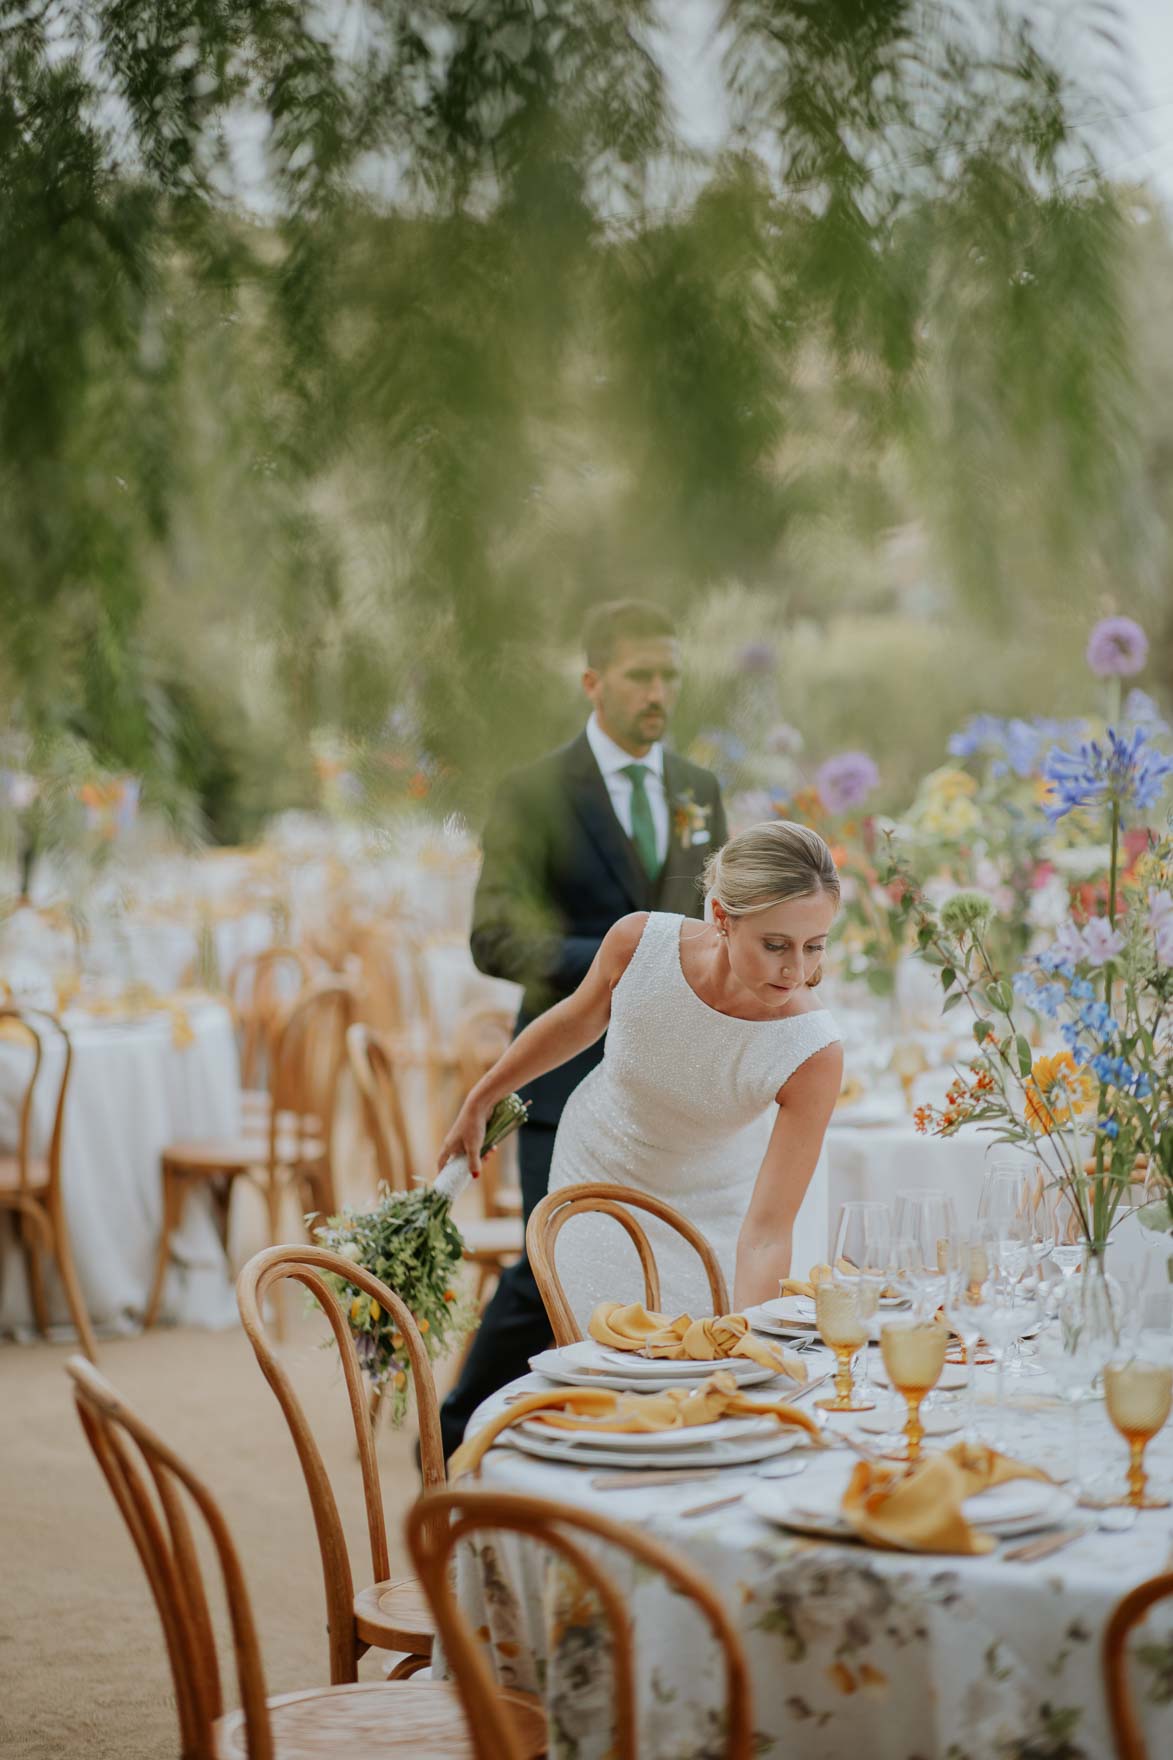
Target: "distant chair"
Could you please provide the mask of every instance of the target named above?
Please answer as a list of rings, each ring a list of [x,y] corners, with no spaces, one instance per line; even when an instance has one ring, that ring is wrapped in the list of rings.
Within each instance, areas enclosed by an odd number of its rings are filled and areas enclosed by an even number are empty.
[[[661,1575],[676,1593],[691,1602],[704,1618],[723,1656],[726,1702],[719,1732],[706,1742],[705,1751],[732,1760],[750,1760],[755,1746],[749,1670],[741,1640],[714,1588],[690,1561],[647,1533],[584,1508],[521,1494],[457,1488],[423,1495],[406,1515],[407,1544],[432,1608],[444,1653],[468,1710],[476,1760],[524,1760],[524,1751],[487,1662],[488,1648],[459,1605],[454,1584],[453,1556],[457,1547],[473,1535],[508,1531],[545,1548],[568,1564],[597,1603],[610,1638],[612,1720],[607,1754],[618,1760],[637,1760],[638,1746],[633,1619],[629,1595],[598,1560],[599,1541]]]
[[[1158,1601],[1173,1597],[1173,1572],[1165,1572],[1137,1585],[1117,1603],[1106,1624],[1102,1642],[1102,1662],[1106,1692],[1117,1760],[1148,1760],[1148,1751],[1130,1698],[1127,1675],[1127,1642],[1131,1633]]]
[[[270,1102],[268,1086],[259,1086],[262,1078],[267,1082],[281,1028],[292,1007],[312,984],[311,962],[304,953],[290,946],[274,946],[239,959],[230,976],[226,993],[241,1032],[240,1057],[241,1100],[244,1112],[267,1114]]]
[[[354,1023],[347,1033],[347,1052],[363,1105],[364,1121],[372,1138],[379,1174],[392,1190],[407,1190],[415,1183],[430,1183],[436,1171],[430,1168],[425,1175],[415,1170],[396,1075],[396,1051],[390,1039],[361,1023]],[[524,1243],[520,1217],[485,1215],[480,1218],[461,1218],[458,1224],[464,1245],[464,1258],[478,1268],[476,1298],[479,1303],[504,1266],[520,1256]]]
[[[514,1018],[510,1012],[499,1008],[474,1005],[465,1011],[457,1023],[452,1042],[452,1054],[459,1086],[459,1103],[508,1048],[514,1035]],[[480,1178],[480,1189],[486,1217],[519,1217],[522,1212],[522,1197],[519,1184],[502,1182],[500,1175],[500,1153],[483,1162]]]
[[[644,1229],[630,1211],[640,1209],[670,1226],[695,1249],[705,1271],[716,1316],[729,1313],[729,1297],[723,1274],[709,1242],[691,1222],[662,1199],[610,1182],[588,1182],[556,1189],[541,1199],[531,1214],[526,1233],[527,1256],[550,1321],[557,1347],[581,1341],[583,1336],[558,1277],[555,1260],[556,1239],[563,1226],[576,1216],[592,1212],[609,1215],[625,1230],[637,1250],[645,1279],[645,1305],[651,1312],[661,1310],[660,1282],[653,1249]]]
[[[142,1422],[103,1375],[78,1356],[68,1362],[80,1422],[132,1537],[160,1617],[174,1685],[183,1760],[313,1760],[333,1760],[349,1752],[371,1760],[421,1760],[425,1756],[473,1760],[478,1751],[458,1689],[445,1682],[407,1680],[309,1687],[277,1696],[268,1696],[255,1621],[239,1557],[217,1501],[179,1455]],[[228,1608],[241,1709],[225,1713],[221,1674],[203,1569],[189,1513],[193,1504],[208,1532]],[[530,1760],[545,1752],[545,1720],[531,1696],[500,1692],[515,1754]]]
[[[330,1153],[338,1085],[346,1053],[346,1032],[353,1015],[353,995],[349,986],[338,982],[315,986],[300,997],[281,1028],[270,1073],[269,1110],[263,1125],[248,1125],[238,1138],[188,1141],[167,1145],[162,1154],[163,1220],[152,1288],[143,1323],[150,1327],[157,1315],[170,1256],[170,1240],[178,1227],[189,1191],[196,1185],[209,1186],[216,1201],[225,1246],[232,1189],[237,1179],[245,1176],[260,1190],[267,1204],[270,1240],[280,1238],[283,1198],[290,1189],[297,1190],[303,1208],[330,1215],[336,1208]]]
[[[65,1107],[72,1065],[72,1045],[67,1030],[55,1015],[36,1009],[7,1005],[0,1008],[0,1022],[12,1022],[19,1036],[27,1036],[33,1065],[20,1102],[17,1152],[0,1155],[0,1210],[15,1214],[26,1267],[34,1317],[42,1336],[49,1331],[49,1316],[40,1254],[43,1247],[56,1261],[70,1312],[84,1352],[93,1363],[97,1361],[96,1344],[73,1258],[62,1190],[62,1139]],[[32,1117],[35,1092],[44,1062],[44,1032],[47,1027],[61,1041],[62,1057],[47,1154],[35,1155],[32,1150]]]

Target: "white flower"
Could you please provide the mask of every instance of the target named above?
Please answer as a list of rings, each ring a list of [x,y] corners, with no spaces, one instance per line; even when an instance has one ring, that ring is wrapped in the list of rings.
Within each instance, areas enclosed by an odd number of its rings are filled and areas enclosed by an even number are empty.
[[[356,1242],[350,1241],[338,1247],[337,1251],[340,1256],[354,1263],[360,1263],[363,1257],[362,1250]]]
[[[1100,966],[1113,959],[1121,952],[1125,944],[1123,935],[1111,926],[1106,918],[1096,917],[1089,920],[1083,931],[1083,941],[1088,961],[1095,966]]]
[[[1164,965],[1173,965],[1173,895],[1152,886],[1148,891],[1149,913],[1149,926],[1154,938],[1158,962]]]

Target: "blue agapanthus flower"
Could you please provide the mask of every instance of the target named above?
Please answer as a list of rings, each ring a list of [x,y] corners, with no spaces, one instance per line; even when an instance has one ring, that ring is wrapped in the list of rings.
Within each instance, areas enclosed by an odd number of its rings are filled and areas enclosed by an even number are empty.
[[[1042,773],[1051,786],[1052,796],[1044,811],[1052,824],[1077,809],[1118,806],[1122,815],[1130,810],[1144,811],[1153,806],[1161,796],[1167,778],[1173,771],[1173,760],[1152,746],[1144,729],[1136,726],[1126,737],[1109,728],[1106,743],[1095,741],[1082,742],[1074,752],[1055,747],[1047,754]]]
[[[971,716],[962,728],[951,736],[948,745],[949,754],[962,759],[983,754],[991,760],[991,775],[999,778],[1011,772],[1021,779],[1038,773],[1044,750],[1053,742],[1077,738],[1083,731],[1083,722],[1066,722],[1050,718],[1003,718],[988,714]]]

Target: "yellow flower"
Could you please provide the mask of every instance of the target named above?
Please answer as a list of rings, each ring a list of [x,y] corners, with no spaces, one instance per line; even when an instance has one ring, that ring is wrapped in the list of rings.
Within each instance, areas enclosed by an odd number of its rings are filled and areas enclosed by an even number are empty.
[[[372,1298],[370,1302],[370,1316],[373,1321],[377,1322],[381,1315],[382,1310],[377,1300]]]
[[[1094,1108],[1097,1089],[1091,1071],[1077,1066],[1071,1053],[1064,1051],[1053,1056],[1041,1056],[1034,1061],[1026,1086],[1026,1122],[1033,1133],[1050,1135],[1055,1128],[1087,1114]]]
[[[977,793],[977,781],[965,771],[951,767],[943,767],[931,773],[924,779],[923,788],[930,797],[948,801],[961,797],[971,797]]]
[[[357,1324],[362,1317],[363,1305],[366,1298],[362,1295],[356,1295],[352,1300],[350,1307],[350,1319],[352,1324]]]

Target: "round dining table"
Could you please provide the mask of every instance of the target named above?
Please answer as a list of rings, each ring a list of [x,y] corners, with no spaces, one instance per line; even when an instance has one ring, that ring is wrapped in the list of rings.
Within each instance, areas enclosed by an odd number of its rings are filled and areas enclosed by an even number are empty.
[[[229,1137],[240,1128],[240,1081],[233,1023],[228,1009],[213,999],[190,997],[131,1017],[67,1011],[65,1018],[74,1051],[65,1111],[62,1154],[63,1195],[74,1257],[88,1312],[98,1332],[131,1331],[139,1326],[151,1282],[162,1219],[161,1152],[167,1144],[181,1139]],[[237,1317],[230,1273],[208,1193],[194,1192],[173,1240],[172,1260],[164,1292],[163,1317],[184,1323],[215,1326],[233,1325]],[[8,1221],[0,1215],[0,1333],[27,1334],[34,1326],[23,1256]],[[31,1065],[27,1042],[0,1038],[0,1140],[15,1149],[20,1101]],[[63,1054],[60,1039],[49,1032],[34,1099],[33,1152],[43,1152],[49,1137]],[[51,1322],[66,1324],[69,1318],[55,1269],[46,1264]]]
[[[747,1499],[778,1465],[773,1461],[640,1486],[614,1483],[614,1469],[536,1459],[508,1443],[508,1431],[483,1458],[480,1483],[593,1509],[654,1535],[683,1553],[716,1587],[745,1647],[751,1683],[756,1756],[769,1760],[1109,1760],[1114,1753],[1101,1674],[1100,1644],[1106,1618],[1126,1589],[1170,1567],[1173,1520],[1168,1510],[1142,1511],[1131,1526],[1100,1528],[1129,1518],[1076,1508],[1052,1537],[1061,1542],[1047,1557],[1015,1559],[1018,1542],[1004,1541],[985,1556],[926,1555],[798,1534],[753,1511]],[[602,1760],[609,1750],[611,1690],[602,1614],[560,1561],[517,1534],[470,1537],[456,1554],[460,1601],[501,1684],[540,1694],[548,1710],[551,1756]],[[719,1650],[693,1607],[649,1569],[608,1547],[605,1560],[631,1608],[636,1642],[641,1760],[714,1760],[722,1754],[724,1679]],[[1129,1652],[1132,1689],[1151,1757],[1173,1753],[1173,1601],[1154,1609]],[[1011,1397],[1013,1454],[1062,1478],[1070,1469],[1070,1417],[1035,1375]],[[1098,1403],[1083,1414],[1082,1467],[1123,1483],[1127,1452]],[[853,1462],[847,1451],[803,1449],[781,1459],[804,1462],[800,1474],[766,1489],[836,1487]],[[470,1435],[517,1393],[554,1386],[532,1373],[503,1390],[473,1416]],[[1173,1490],[1173,1426],[1149,1447],[1153,1481]],[[978,1370],[979,1412],[987,1423],[993,1371]]]

